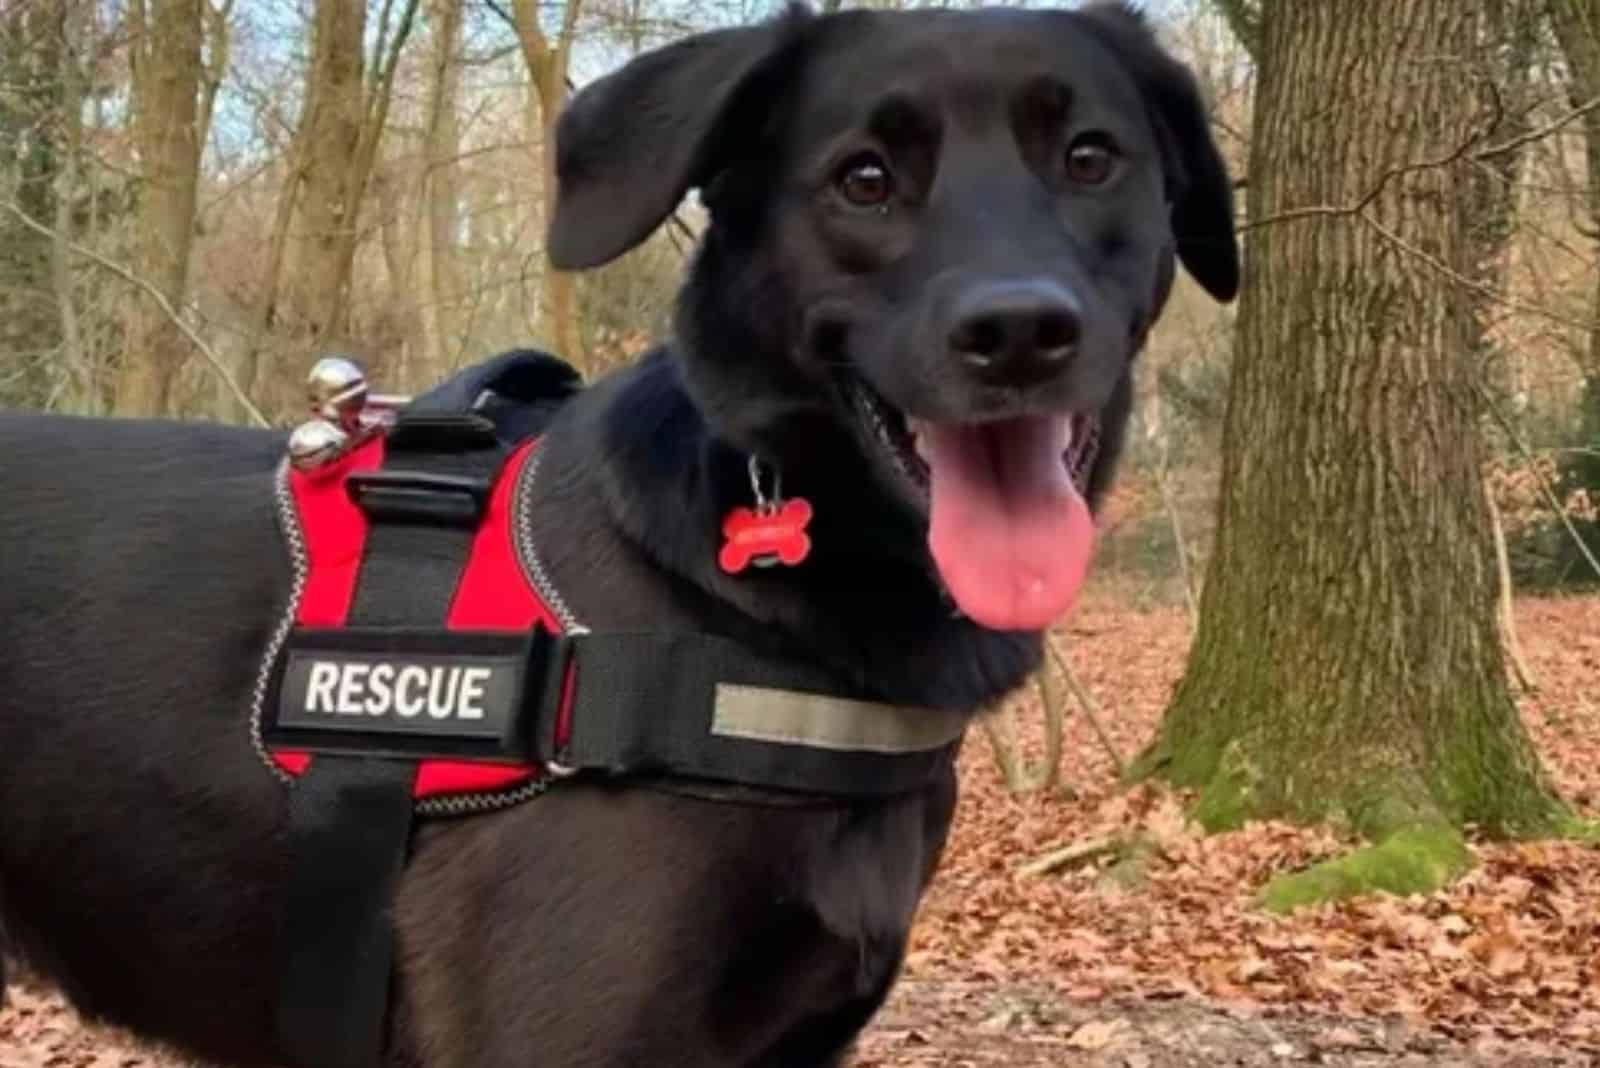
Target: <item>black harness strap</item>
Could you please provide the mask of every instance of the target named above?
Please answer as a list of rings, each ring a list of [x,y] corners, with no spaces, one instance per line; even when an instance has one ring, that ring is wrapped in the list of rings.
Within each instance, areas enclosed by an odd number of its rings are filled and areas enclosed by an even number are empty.
[[[404,860],[412,821],[412,764],[359,757],[318,755],[290,794],[292,865],[283,934],[287,954],[281,973],[277,1023],[281,1045],[291,1064],[312,1068],[369,1068],[377,1063],[384,1039],[392,949],[390,918],[393,891]]]
[[[537,703],[536,752],[542,761],[570,771],[612,776],[674,776],[853,798],[885,797],[917,790],[934,780],[953,758],[967,717],[960,713],[936,709],[904,709],[839,698],[839,680],[798,660],[764,656],[741,643],[705,633],[611,633],[582,634],[565,640],[576,673],[566,745],[557,745],[560,701],[552,688],[563,683],[563,671],[546,671],[546,693]],[[853,729],[864,726],[885,728],[872,733]]]
[[[416,762],[379,757],[319,753],[291,791],[289,812],[292,862],[282,938],[287,949],[281,972],[277,1023],[280,1041],[291,1063],[308,1068],[368,1068],[379,1063],[384,1045],[393,955],[392,902],[410,840]],[[352,627],[443,626],[496,473],[508,454],[488,421],[476,416],[402,415],[387,440],[381,469],[349,478],[350,493],[369,519],[367,541],[347,622]]]

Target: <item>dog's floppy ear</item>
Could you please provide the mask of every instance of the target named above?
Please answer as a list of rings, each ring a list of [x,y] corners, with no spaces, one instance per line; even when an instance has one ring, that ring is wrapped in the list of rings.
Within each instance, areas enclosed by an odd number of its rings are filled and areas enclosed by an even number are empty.
[[[574,270],[602,265],[640,243],[668,216],[689,189],[705,183],[719,169],[722,153],[734,150],[740,138],[727,129],[742,97],[755,95],[763,72],[773,66],[811,14],[798,4],[773,20],[749,27],[705,32],[645,54],[582,89],[564,110],[556,132],[557,199],[547,238],[548,257],[557,269]]]
[[[1234,224],[1233,184],[1210,129],[1199,87],[1189,69],[1162,51],[1138,9],[1117,0],[1089,4],[1075,13],[1118,56],[1140,84],[1163,145],[1178,257],[1197,282],[1218,301],[1229,301],[1237,295],[1240,274],[1239,253]]]

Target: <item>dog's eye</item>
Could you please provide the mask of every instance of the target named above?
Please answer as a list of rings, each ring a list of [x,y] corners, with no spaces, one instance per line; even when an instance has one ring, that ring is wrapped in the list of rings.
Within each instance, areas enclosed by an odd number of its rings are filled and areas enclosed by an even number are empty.
[[[893,180],[885,164],[875,155],[865,154],[850,158],[840,169],[837,180],[837,186],[842,196],[851,204],[863,207],[872,207],[886,204],[893,192]]]
[[[1076,184],[1090,186],[1104,184],[1114,173],[1118,157],[1113,145],[1106,138],[1096,135],[1085,135],[1075,139],[1067,150],[1066,173],[1069,180]]]

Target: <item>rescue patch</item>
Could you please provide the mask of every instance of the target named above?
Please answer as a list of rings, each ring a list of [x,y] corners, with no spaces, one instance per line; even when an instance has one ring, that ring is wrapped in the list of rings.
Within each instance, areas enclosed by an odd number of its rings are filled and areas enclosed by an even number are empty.
[[[274,744],[312,747],[318,751],[373,755],[460,756],[522,762],[532,758],[526,708],[540,699],[555,638],[538,629],[523,633],[353,627],[336,629],[297,628],[289,637],[268,736]]]

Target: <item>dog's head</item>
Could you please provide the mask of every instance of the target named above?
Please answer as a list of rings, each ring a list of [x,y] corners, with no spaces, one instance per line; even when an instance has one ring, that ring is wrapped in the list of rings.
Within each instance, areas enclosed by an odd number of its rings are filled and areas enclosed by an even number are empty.
[[[1094,535],[1088,508],[1107,484],[1129,405],[1130,363],[1167,297],[1176,259],[1219,301],[1234,297],[1239,273],[1231,188],[1191,75],[1159,48],[1140,16],[1122,4],[1099,3],[1078,11],[854,12],[816,18],[798,9],[760,26],[702,34],[645,55],[578,94],[558,127],[558,202],[549,237],[551,261],[565,270],[601,265],[639,243],[696,187],[713,220],[678,316],[684,379],[714,430],[735,446],[799,466],[819,433],[847,436],[883,495],[927,525],[929,547],[945,585],[968,616],[995,629],[1039,629],[1067,608],[1084,576]]]

